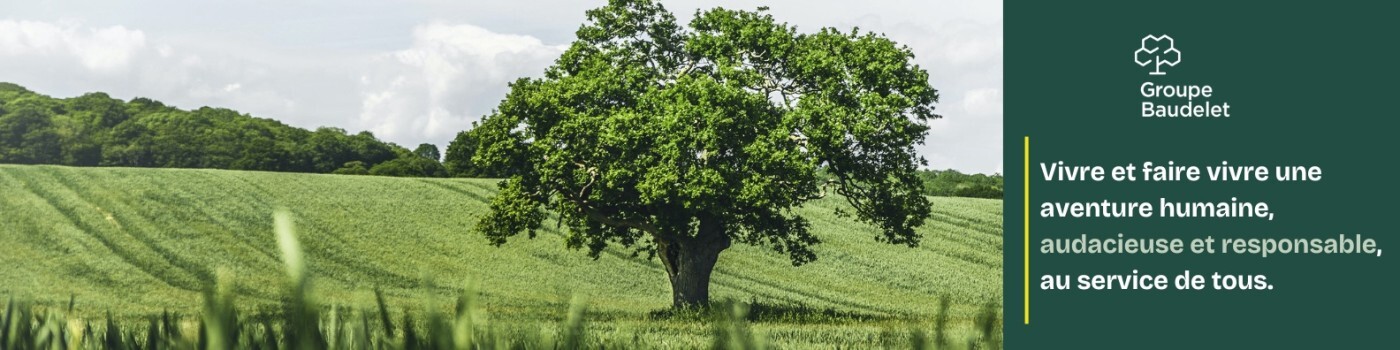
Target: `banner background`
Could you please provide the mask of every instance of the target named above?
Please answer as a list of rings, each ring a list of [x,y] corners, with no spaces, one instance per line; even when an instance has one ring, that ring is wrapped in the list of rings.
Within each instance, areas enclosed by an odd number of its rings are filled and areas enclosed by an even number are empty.
[[[1367,255],[1282,255],[1266,257],[1239,255],[1098,256],[1042,255],[1037,252],[1039,238],[1117,235],[1132,237],[1201,237],[1333,237],[1360,233],[1400,255],[1395,224],[1395,182],[1396,86],[1396,5],[1358,2],[1263,6],[1203,1],[1073,4],[1019,0],[1006,7],[1005,242],[1005,334],[1008,348],[1343,348],[1379,348],[1394,345],[1397,285],[1395,257]],[[1323,168],[1322,182],[1047,183],[1039,176],[1039,162],[1111,166],[1145,162],[1217,166],[1223,160],[1238,165],[1316,165]],[[1248,202],[1267,202],[1276,219],[1039,219],[1034,216],[1038,204],[1047,201],[1190,201],[1228,202],[1232,196]],[[1265,274],[1275,289],[1264,291],[1038,291],[1039,278],[1046,274],[1129,274],[1133,269],[1152,274]],[[1230,102],[1232,118],[1142,118],[1139,86],[1147,80],[1159,84],[1212,85],[1212,103]],[[1133,53],[1147,34],[1172,36],[1183,60],[1160,77],[1133,62]],[[1030,325],[1023,324],[1023,137],[1030,136],[1031,206]]]

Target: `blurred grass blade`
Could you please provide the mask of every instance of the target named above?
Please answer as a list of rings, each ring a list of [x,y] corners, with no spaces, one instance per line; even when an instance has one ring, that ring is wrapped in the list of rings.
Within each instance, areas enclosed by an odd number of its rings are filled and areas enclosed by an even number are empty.
[[[304,267],[301,248],[294,231],[293,225],[290,213],[285,209],[279,209],[274,212],[274,227],[282,257],[286,266],[287,272],[292,281],[303,281]]]

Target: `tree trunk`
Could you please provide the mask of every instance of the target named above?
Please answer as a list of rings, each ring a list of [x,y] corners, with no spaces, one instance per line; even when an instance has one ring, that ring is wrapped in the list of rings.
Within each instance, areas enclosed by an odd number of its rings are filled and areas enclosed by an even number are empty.
[[[722,226],[712,220],[701,222],[700,229],[695,237],[683,237],[665,241],[657,239],[658,253],[667,271],[673,294],[673,308],[690,308],[708,305],[710,276],[721,252],[730,246],[730,239],[722,230]]]

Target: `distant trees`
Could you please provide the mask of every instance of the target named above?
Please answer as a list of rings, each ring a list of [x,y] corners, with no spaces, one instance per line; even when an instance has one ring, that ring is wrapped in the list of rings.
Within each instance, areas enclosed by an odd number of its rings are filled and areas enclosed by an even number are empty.
[[[436,161],[441,159],[441,155],[438,149],[435,145],[428,143],[421,143],[418,147],[414,149],[413,153],[421,157],[431,159]]]
[[[446,156],[443,160],[444,165],[453,177],[480,177],[475,168],[472,162],[472,158],[476,152],[478,146],[478,142],[472,133],[476,129],[477,123],[472,123],[472,129],[459,132],[454,139],[448,145],[446,151]]]
[[[22,108],[16,111],[0,115],[0,162],[28,164],[43,163],[47,160],[59,158],[61,153],[58,135],[53,128],[50,120],[39,111],[33,108]]]
[[[928,195],[937,196],[964,197],[1003,199],[1003,176],[999,174],[988,175],[982,174],[965,174],[952,169],[948,170],[922,170],[917,173],[924,184],[924,193]]]
[[[345,163],[344,166],[332,172],[333,174],[346,175],[368,175],[369,173],[367,168],[362,161],[352,161]]]
[[[473,123],[471,129],[459,132],[453,141],[448,145],[446,156],[442,161],[451,177],[501,178],[506,177],[511,173],[508,166],[503,166],[499,164],[481,164],[473,161],[479,147],[481,129],[477,123]]]
[[[51,164],[84,166],[181,167],[351,174],[379,174],[393,176],[446,176],[447,172],[437,160],[437,148],[429,144],[420,145],[417,153],[378,139],[368,131],[352,134],[338,128],[324,127],[309,131],[269,119],[257,118],[228,109],[205,107],[189,111],[180,110],[146,98],[136,98],[124,103],[103,93],[91,93],[69,99],[58,99],[38,94],[12,83],[0,83],[0,163]],[[375,167],[400,159],[405,159],[374,172]]]
[[[447,170],[438,161],[420,157],[414,156],[414,157],[399,158],[378,164],[369,169],[368,173],[371,175],[388,176],[411,177],[447,177]]]

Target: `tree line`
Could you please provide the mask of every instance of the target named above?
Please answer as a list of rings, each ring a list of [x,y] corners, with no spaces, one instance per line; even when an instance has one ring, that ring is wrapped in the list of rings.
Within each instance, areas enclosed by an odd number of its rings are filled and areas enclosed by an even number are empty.
[[[323,127],[311,130],[294,127],[272,119],[258,118],[229,109],[205,107],[192,110],[182,110],[145,97],[123,102],[98,91],[71,98],[56,98],[36,93],[13,83],[0,83],[0,163],[143,167],[202,168],[395,176],[444,177],[455,174],[439,162],[440,154],[436,146],[424,143],[412,150],[377,139],[371,132],[348,133],[341,128]]]
[[[988,175],[984,174],[966,174],[950,169],[948,170],[921,170],[916,174],[922,181],[924,194],[934,196],[983,198],[1002,199],[1004,180],[1001,174]]]

